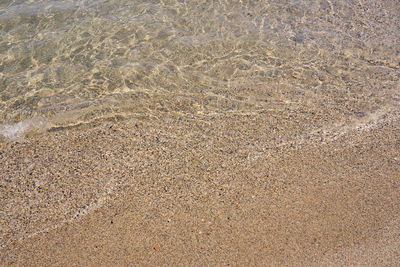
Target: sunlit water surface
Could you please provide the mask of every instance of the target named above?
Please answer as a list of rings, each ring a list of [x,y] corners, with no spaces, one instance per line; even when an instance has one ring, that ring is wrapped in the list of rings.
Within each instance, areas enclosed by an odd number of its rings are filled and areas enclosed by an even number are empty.
[[[71,126],[106,118],[144,118],[159,117],[166,113],[211,115],[221,113],[254,114],[289,109],[293,112],[309,112],[311,116],[319,114],[329,123],[365,116],[384,107],[396,108],[399,104],[400,50],[400,17],[398,1],[352,0],[336,0],[204,1],[170,0],[108,1],[95,0],[85,1],[4,1],[0,2],[0,132],[7,137],[20,134],[33,124],[48,128]],[[41,123],[31,123],[32,119]]]

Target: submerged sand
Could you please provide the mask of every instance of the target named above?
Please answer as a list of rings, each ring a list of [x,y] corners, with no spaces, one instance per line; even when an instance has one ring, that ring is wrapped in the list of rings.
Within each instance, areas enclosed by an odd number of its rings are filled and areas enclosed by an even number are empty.
[[[92,125],[68,129],[53,129],[46,133],[32,135],[16,141],[3,140],[0,149],[1,175],[1,237],[0,260],[3,265],[38,266],[62,266],[195,265],[363,265],[396,266],[400,261],[400,128],[399,113],[393,110],[341,125],[333,125],[309,132],[300,130],[294,126],[303,123],[292,119],[272,118],[260,114],[252,116],[236,114],[203,118],[199,116],[185,117],[166,115],[162,118],[101,121]]]

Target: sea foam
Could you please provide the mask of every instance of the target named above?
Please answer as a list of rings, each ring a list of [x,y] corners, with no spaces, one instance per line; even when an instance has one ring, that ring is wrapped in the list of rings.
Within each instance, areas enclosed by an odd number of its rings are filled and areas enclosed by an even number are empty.
[[[49,124],[44,118],[40,117],[36,117],[34,118],[22,121],[17,123],[11,124],[0,124],[0,135],[4,136],[6,138],[10,139],[14,139],[22,137],[28,132],[33,131],[37,131],[46,130],[49,126]]]

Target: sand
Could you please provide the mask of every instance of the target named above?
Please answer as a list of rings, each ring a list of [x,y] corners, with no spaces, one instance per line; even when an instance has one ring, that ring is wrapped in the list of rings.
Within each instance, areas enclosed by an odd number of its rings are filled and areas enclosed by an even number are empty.
[[[274,120],[262,114],[252,116],[229,114],[204,117],[197,115],[183,117],[167,114],[162,118],[99,121],[90,125],[68,129],[50,129],[47,133],[32,134],[16,141],[2,140],[0,147],[0,199],[1,237],[0,260],[3,266],[69,266],[194,265],[315,265],[347,265],[394,266],[400,263],[400,112],[386,112],[341,125],[326,125],[312,132],[295,126],[307,122],[280,118]]]

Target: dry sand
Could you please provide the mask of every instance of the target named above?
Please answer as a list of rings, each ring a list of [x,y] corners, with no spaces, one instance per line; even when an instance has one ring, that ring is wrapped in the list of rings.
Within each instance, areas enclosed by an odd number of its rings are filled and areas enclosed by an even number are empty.
[[[396,266],[400,262],[400,112],[387,112],[340,126],[326,126],[312,132],[302,131],[293,125],[301,125],[302,121],[278,119],[274,120],[261,114],[252,116],[238,115],[183,117],[167,115],[161,119],[99,122],[86,127],[50,131],[44,134],[36,134],[17,141],[3,140],[0,146],[1,237],[0,260],[3,266],[52,266],[205,265],[361,265]]]

